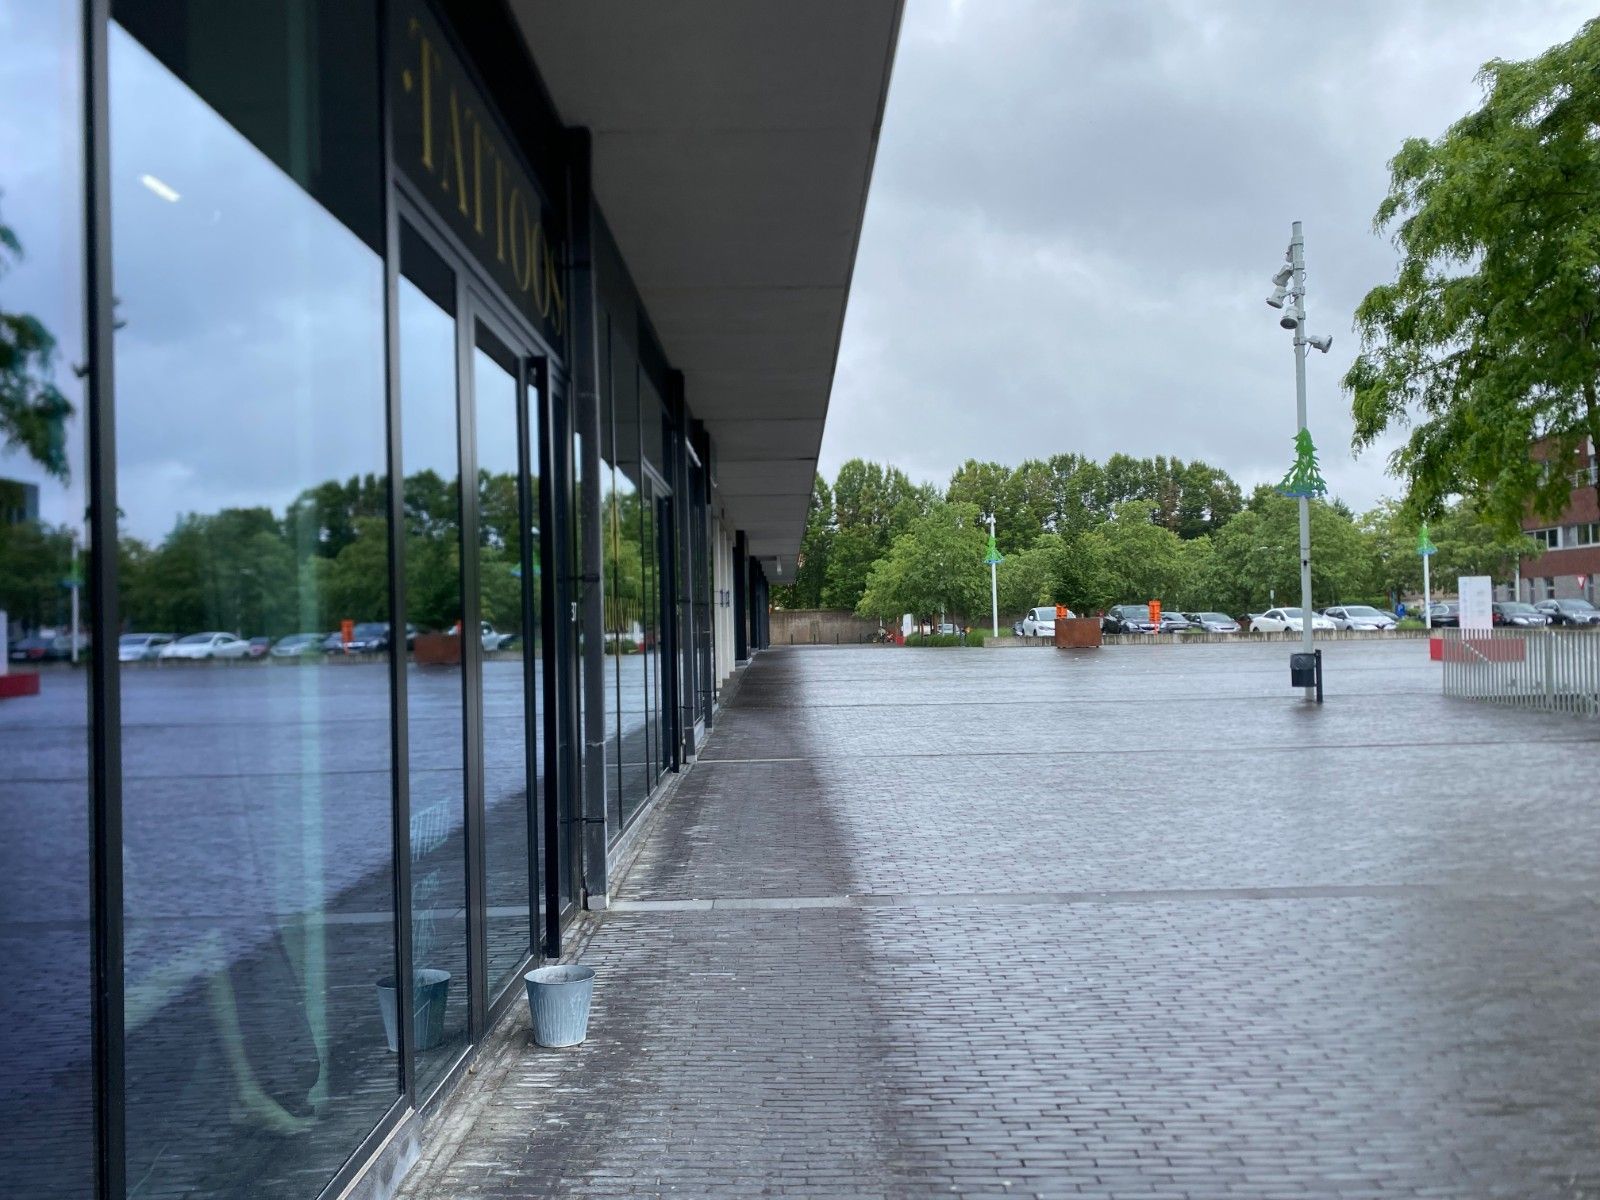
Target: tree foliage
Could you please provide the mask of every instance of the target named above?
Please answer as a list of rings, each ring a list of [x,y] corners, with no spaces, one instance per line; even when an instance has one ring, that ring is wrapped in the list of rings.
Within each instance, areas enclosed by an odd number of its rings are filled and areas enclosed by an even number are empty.
[[[988,607],[988,574],[984,559],[987,538],[976,504],[936,502],[928,512],[911,520],[906,531],[895,539],[887,555],[872,566],[865,589],[855,608],[859,615],[889,619],[908,612],[919,616],[941,614],[966,617],[977,615]]]
[[[1408,484],[1412,505],[1424,516],[1434,516],[1453,493],[1476,496],[1482,514],[1509,534],[1529,509],[1554,517],[1570,499],[1569,472],[1585,437],[1600,445],[1600,137],[1600,20],[1594,20],[1569,41],[1525,62],[1490,61],[1480,72],[1484,103],[1435,140],[1409,139],[1391,162],[1391,190],[1377,210],[1375,228],[1391,231],[1402,258],[1395,281],[1372,288],[1356,312],[1364,349],[1343,380],[1352,397],[1358,448],[1367,447],[1395,426],[1412,425],[1408,441],[1393,454],[1390,467]],[[1528,454],[1536,442],[1554,470]]]
[[[69,472],[65,432],[74,407],[53,382],[53,369],[56,347],[54,337],[35,316],[0,310],[0,446],[22,450],[54,478],[66,482]],[[12,229],[0,222],[0,279],[4,278],[22,257],[22,245]]]

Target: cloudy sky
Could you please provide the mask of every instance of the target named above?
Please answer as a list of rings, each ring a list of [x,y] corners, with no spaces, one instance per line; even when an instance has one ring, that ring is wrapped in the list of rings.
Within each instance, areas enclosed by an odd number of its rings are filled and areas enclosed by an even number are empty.
[[[1337,384],[1356,352],[1351,315],[1367,288],[1392,276],[1396,253],[1370,226],[1387,184],[1387,162],[1406,136],[1436,136],[1478,102],[1474,73],[1489,58],[1525,58],[1573,35],[1595,6],[1566,0],[1354,0],[1316,5],[1244,0],[908,0],[845,329],[820,469],[830,477],[853,455],[897,462],[915,478],[942,482],[967,457],[1012,463],[1065,451],[1201,458],[1227,469],[1246,487],[1280,478],[1290,464],[1295,427],[1292,341],[1263,302],[1296,218],[1306,227],[1309,331],[1334,334],[1333,351],[1309,361],[1309,422],[1332,490],[1358,509],[1395,490],[1380,449],[1352,458],[1349,407]]]

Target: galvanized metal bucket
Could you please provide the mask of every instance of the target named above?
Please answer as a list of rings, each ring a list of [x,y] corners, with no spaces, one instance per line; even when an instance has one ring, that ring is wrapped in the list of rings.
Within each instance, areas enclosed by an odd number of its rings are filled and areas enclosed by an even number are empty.
[[[539,1045],[547,1047],[565,1047],[579,1044],[585,1040],[595,975],[593,968],[580,965],[561,965],[540,968],[527,972],[524,976],[531,1013],[534,1038]]]
[[[415,1049],[424,1051],[435,1047],[443,1041],[450,973],[437,969],[423,969],[416,972],[414,978],[414,1015],[412,1036]],[[389,1050],[397,1053],[399,1034],[396,981],[392,977],[378,980],[376,987]]]

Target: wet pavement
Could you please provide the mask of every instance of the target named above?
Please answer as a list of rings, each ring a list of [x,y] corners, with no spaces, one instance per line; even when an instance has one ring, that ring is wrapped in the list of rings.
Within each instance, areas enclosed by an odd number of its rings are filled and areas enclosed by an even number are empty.
[[[1285,645],[1132,646],[1089,652],[791,648],[759,655],[582,953],[601,977],[588,1043],[568,1052],[538,1050],[519,1023],[485,1059],[407,1184],[406,1197],[615,1196],[1600,1197],[1600,816],[1592,798],[1600,725],[1443,699],[1420,641],[1330,644],[1327,703],[1318,710],[1288,687]]]

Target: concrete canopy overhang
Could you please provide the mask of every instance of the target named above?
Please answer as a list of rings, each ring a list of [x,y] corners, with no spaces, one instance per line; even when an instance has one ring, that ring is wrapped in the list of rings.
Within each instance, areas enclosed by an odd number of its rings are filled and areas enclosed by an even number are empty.
[[[728,530],[741,529],[775,583],[793,577],[824,427],[851,277],[901,18],[902,0],[807,0],[806,4],[755,0],[512,0],[510,5],[563,122],[591,130],[593,188],[672,364],[684,373],[686,400],[713,440],[716,507]]]

